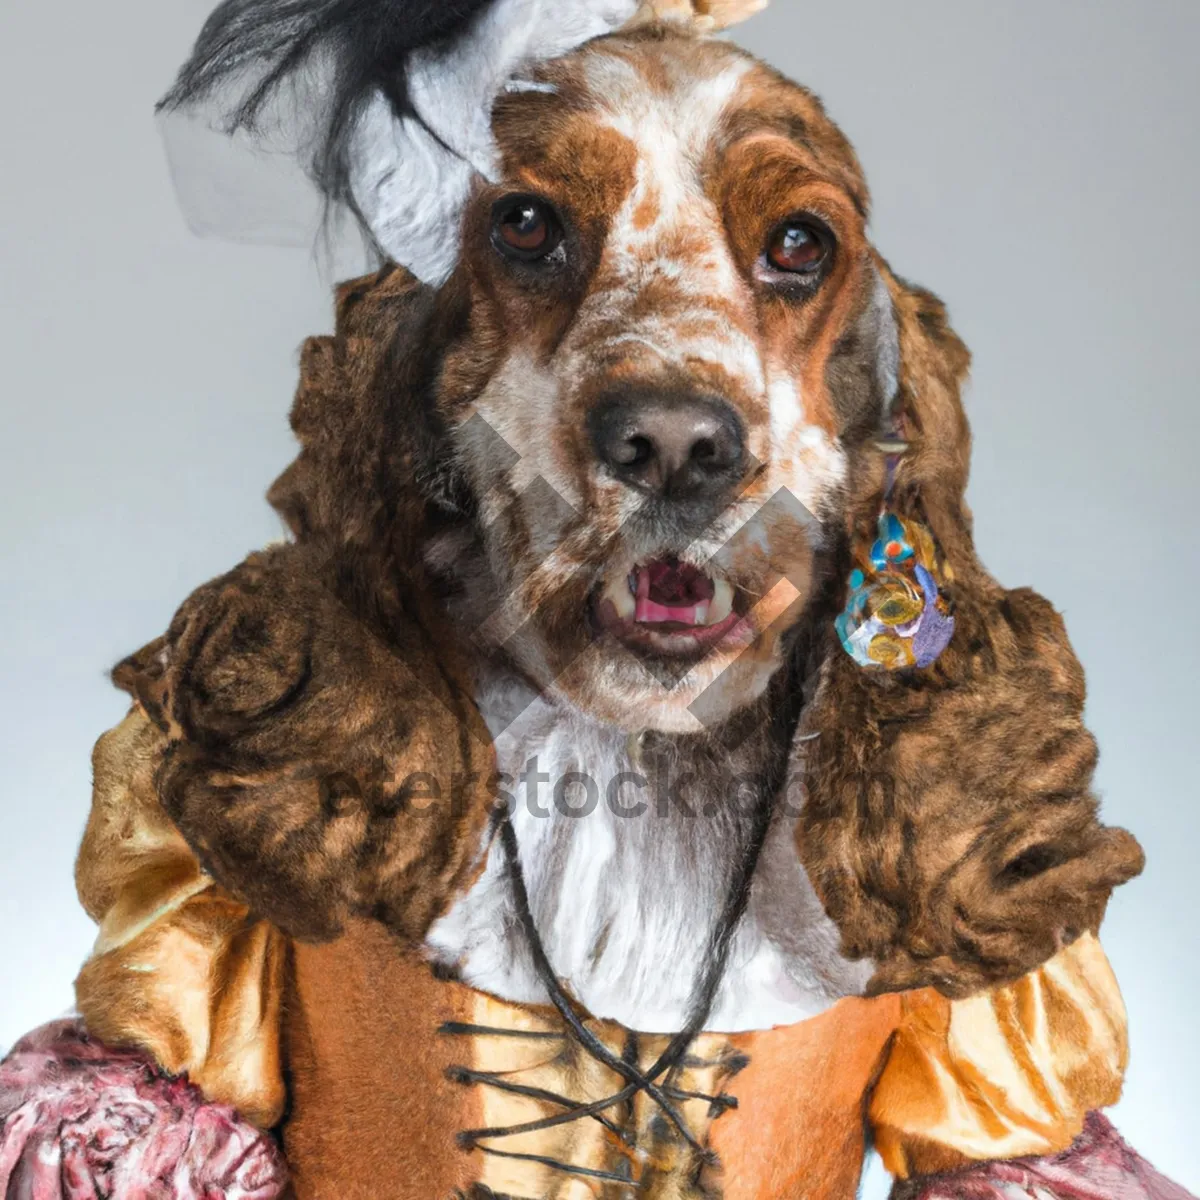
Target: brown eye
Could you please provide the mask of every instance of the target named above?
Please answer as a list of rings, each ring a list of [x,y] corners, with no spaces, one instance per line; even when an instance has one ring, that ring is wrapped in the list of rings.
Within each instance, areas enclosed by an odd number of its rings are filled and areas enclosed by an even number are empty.
[[[807,275],[815,274],[828,262],[832,248],[832,237],[824,227],[811,220],[792,218],[780,225],[771,235],[766,252],[767,260],[771,267],[784,272]]]
[[[514,196],[498,201],[493,210],[493,244],[506,256],[522,261],[532,262],[547,257],[561,242],[561,227],[554,211],[548,204],[534,197]]]

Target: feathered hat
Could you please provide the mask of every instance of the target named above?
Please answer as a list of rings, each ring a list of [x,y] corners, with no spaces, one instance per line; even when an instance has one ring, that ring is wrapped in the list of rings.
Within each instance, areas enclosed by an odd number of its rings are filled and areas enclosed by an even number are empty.
[[[505,88],[519,88],[523,68],[566,54],[590,39],[650,20],[681,23],[701,33],[716,32],[764,7],[768,0],[225,0],[210,16],[176,82],[159,106],[162,113],[200,113],[224,133],[277,144],[280,131],[330,205],[346,207],[356,218],[381,256],[405,266],[426,283],[439,284],[450,275],[458,255],[457,225],[475,177],[495,178],[496,153],[491,134],[491,104]],[[185,211],[197,204],[186,183],[181,188]]]

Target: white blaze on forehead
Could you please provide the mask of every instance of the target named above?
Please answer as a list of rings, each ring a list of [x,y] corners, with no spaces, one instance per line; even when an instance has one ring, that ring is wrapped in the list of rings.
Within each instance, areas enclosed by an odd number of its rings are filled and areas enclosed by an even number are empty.
[[[637,66],[619,55],[602,51],[588,57],[584,62],[585,82],[594,101],[600,106],[601,118],[632,141],[657,146],[673,156],[677,150],[697,163],[707,149],[712,136],[755,62],[746,56],[725,62],[713,73],[687,72],[676,62],[663,60],[662,66],[673,74],[666,89],[657,89]],[[697,177],[694,168],[689,177]]]
[[[721,215],[704,192],[699,172],[715,131],[751,64],[747,59],[728,64],[715,76],[691,79],[664,92],[657,91],[630,63],[601,54],[588,63],[588,84],[601,103],[600,121],[622,135],[636,148],[635,182],[621,209],[615,214],[606,250],[609,268],[629,276],[643,276],[651,270],[665,274],[684,288],[693,285],[700,296],[736,289],[740,281],[723,236]],[[663,235],[688,230],[687,255],[667,253]],[[646,212],[654,212],[653,220],[644,220]]]
[[[677,319],[648,316],[623,336],[640,339],[665,358],[683,363],[690,359],[718,364],[761,392],[763,381],[756,343],[708,302],[725,299],[740,305],[745,288],[725,236],[722,214],[705,193],[701,170],[715,134],[746,73],[752,68],[751,60],[733,60],[713,74],[678,78],[665,90],[657,90],[634,65],[614,55],[598,54],[586,62],[586,82],[598,105],[597,121],[627,138],[637,152],[633,186],[612,220],[600,272],[609,285],[595,292],[588,303],[605,316],[627,303],[637,287],[653,280],[667,280],[678,297],[695,300],[695,307],[680,315],[690,328],[681,335]]]

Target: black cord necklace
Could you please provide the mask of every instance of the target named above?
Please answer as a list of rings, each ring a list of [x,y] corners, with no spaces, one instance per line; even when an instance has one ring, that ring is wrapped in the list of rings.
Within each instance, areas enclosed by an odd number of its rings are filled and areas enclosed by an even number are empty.
[[[651,1097],[688,1145],[709,1163],[714,1155],[695,1138],[672,1100],[681,1096],[676,1089],[660,1086],[656,1080],[681,1065],[691,1044],[704,1028],[723,978],[735,933],[748,904],[750,889],[775,808],[773,781],[766,782],[759,794],[747,846],[735,871],[732,888],[711,936],[703,970],[695,986],[686,1024],[671,1040],[654,1064],[644,1072],[608,1049],[584,1023],[575,1000],[567,995],[556,976],[533,917],[520,861],[516,833],[509,814],[503,810],[498,817],[498,832],[515,908],[533,959],[534,967],[552,1003],[565,1022],[568,1032],[591,1056],[627,1081],[624,1087],[604,1099],[578,1105],[556,1096],[554,1102],[568,1105],[563,1112],[519,1125],[468,1130],[459,1135],[459,1144],[489,1153],[508,1154],[480,1143],[519,1134],[544,1130],[585,1118],[601,1118],[605,1111],[629,1101],[641,1090]],[[735,1105],[731,1096],[706,1097],[719,1112]],[[585,1173],[579,1168],[551,1163],[566,1172]]]

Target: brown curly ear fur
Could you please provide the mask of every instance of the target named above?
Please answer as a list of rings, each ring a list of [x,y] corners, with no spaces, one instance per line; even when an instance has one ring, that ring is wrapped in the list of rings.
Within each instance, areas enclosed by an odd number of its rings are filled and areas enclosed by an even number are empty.
[[[301,448],[299,455],[272,486],[267,496],[299,541],[322,537],[341,551],[374,557],[381,554],[411,564],[425,528],[431,499],[447,501],[452,487],[445,475],[448,456],[439,452],[439,428],[430,393],[447,341],[455,334],[457,298],[451,286],[437,293],[400,268],[389,266],[372,276],[342,285],[337,291],[335,335],[309,338],[302,349],[300,382],[290,419]]]
[[[299,542],[253,555],[243,565],[192,593],[165,636],[115,668],[114,681],[131,692],[170,738],[157,782],[163,804],[209,873],[240,899],[296,937],[331,939],[350,915],[374,916],[405,938],[419,939],[472,869],[488,814],[491,741],[469,697],[468,673],[429,595],[413,547],[426,503],[414,483],[419,422],[401,409],[420,402],[409,345],[428,311],[425,289],[396,270],[342,290],[337,335],[308,343],[294,419],[304,450],[271,494],[292,525]]]
[[[860,668],[830,634],[813,701],[807,708],[793,758],[792,781],[804,798],[797,834],[802,860],[851,957],[874,960],[873,992],[931,985],[954,997],[1016,978],[1050,958],[1064,943],[1100,924],[1111,889],[1141,872],[1143,853],[1132,835],[1100,824],[1090,785],[1097,755],[1094,740],[1083,726],[1084,678],[1060,618],[1048,602],[1029,590],[1005,591],[986,573],[975,556],[965,494],[970,438],[958,391],[970,360],[937,299],[888,275],[901,341],[901,390],[916,447],[903,466],[893,507],[928,523],[945,552],[954,580],[947,587],[957,625],[948,651],[929,669],[891,673]],[[850,537],[872,537],[883,467],[865,449],[855,463],[857,491],[849,516]]]

